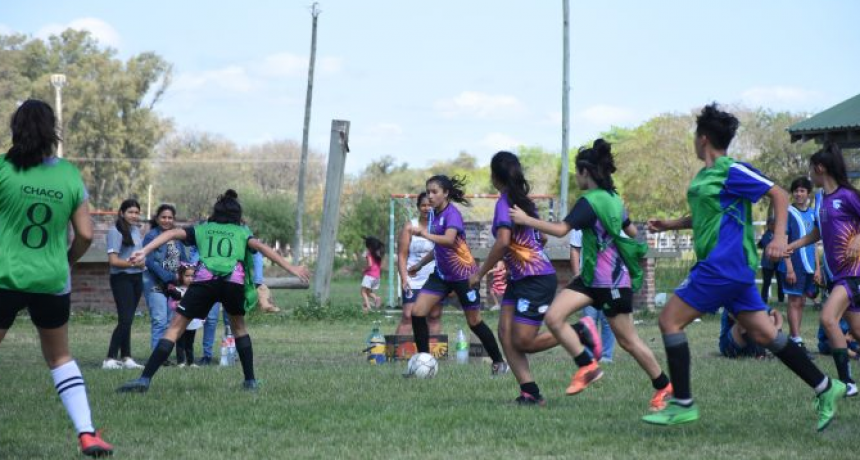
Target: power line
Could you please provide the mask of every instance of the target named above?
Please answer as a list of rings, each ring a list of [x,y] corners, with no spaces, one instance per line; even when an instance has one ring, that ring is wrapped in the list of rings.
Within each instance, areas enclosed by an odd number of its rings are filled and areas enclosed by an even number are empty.
[[[84,163],[90,162],[97,163],[121,163],[125,162],[132,163],[143,163],[147,162],[154,163],[163,163],[180,164],[184,163],[191,164],[216,163],[231,164],[286,164],[299,163],[301,159],[172,159],[150,158],[71,158],[65,157],[68,161]],[[324,163],[323,159],[308,159],[316,163]]]

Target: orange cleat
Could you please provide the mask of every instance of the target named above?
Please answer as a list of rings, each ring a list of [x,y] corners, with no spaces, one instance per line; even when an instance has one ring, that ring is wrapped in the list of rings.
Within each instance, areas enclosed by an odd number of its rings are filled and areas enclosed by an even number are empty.
[[[579,369],[574,375],[570,385],[566,391],[566,395],[574,395],[579,393],[586,389],[589,385],[602,378],[603,372],[599,367],[596,362],[592,361],[592,363]]]

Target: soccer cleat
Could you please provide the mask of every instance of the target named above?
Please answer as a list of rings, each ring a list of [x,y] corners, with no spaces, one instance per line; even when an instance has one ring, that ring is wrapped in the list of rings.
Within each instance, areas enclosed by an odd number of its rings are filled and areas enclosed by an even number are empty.
[[[595,321],[591,317],[585,316],[580,319],[579,322],[584,327],[578,331],[580,340],[583,345],[591,349],[592,355],[594,359],[600,359],[602,352],[602,340]]]
[[[179,363],[177,366],[177,368],[185,368],[186,366],[186,364],[184,363]]]
[[[546,401],[541,395],[535,396],[530,394],[526,392],[521,392],[521,395],[514,400],[514,403],[520,406],[529,406],[546,407]]]
[[[650,411],[660,411],[666,408],[668,402],[671,398],[673,394],[673,388],[670,382],[666,387],[662,389],[656,390],[650,402]]]
[[[137,363],[130,357],[126,357],[122,362],[122,367],[125,369],[142,369],[145,367],[144,366]]]
[[[814,406],[818,414],[817,431],[821,432],[826,429],[835,417],[836,413],[836,401],[846,395],[846,384],[839,380],[831,379],[831,387],[815,397]]]
[[[491,376],[494,377],[506,374],[510,372],[510,369],[506,362],[501,362],[493,363],[491,369]]]
[[[83,433],[79,434],[79,441],[81,452],[85,455],[92,457],[100,457],[113,455],[113,446],[105,441],[101,438],[101,432],[97,431],[96,433]]]
[[[644,422],[657,425],[669,426],[692,422],[699,419],[699,412],[698,407],[694,403],[689,406],[683,406],[672,399],[664,409],[654,413],[646,415],[641,418]]]
[[[123,369],[123,364],[119,361],[115,359],[109,358],[103,361],[102,369],[108,370],[119,369]]]
[[[858,395],[858,391],[857,384],[854,382],[847,382],[846,385],[846,391],[845,396],[846,398],[851,397],[857,396]]]
[[[142,377],[129,381],[119,387],[116,391],[119,393],[129,393],[134,392],[139,393],[143,393],[147,392],[149,388],[151,383],[151,379]]]
[[[252,379],[243,381],[242,386],[244,390],[253,392],[258,390],[260,386],[259,382],[255,379]]]
[[[586,389],[591,384],[602,378],[603,372],[596,362],[592,361],[589,365],[579,368],[573,377],[569,386],[566,391],[566,395],[574,395],[579,393]]]
[[[199,359],[197,364],[201,366],[205,366],[212,365],[212,358],[207,356],[204,356]]]

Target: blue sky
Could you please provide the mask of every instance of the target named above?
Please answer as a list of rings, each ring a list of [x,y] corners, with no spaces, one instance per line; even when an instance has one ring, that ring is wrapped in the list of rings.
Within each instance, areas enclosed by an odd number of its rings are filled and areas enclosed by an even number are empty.
[[[310,147],[326,152],[331,119],[346,119],[352,122],[347,172],[358,173],[372,160],[387,154],[418,167],[468,151],[485,163],[496,150],[534,144],[556,152],[561,148],[562,1],[464,0],[409,1],[405,0],[323,0],[321,6]],[[711,101],[815,113],[860,92],[860,27],[860,2],[851,0],[787,1],[571,1],[571,144],[587,142],[612,125],[631,126],[662,112],[684,112]],[[19,32],[42,38],[68,26],[90,30],[106,45],[116,48],[121,57],[152,50],[174,64],[174,81],[158,111],[175,120],[177,127],[217,133],[242,145],[280,139],[301,140],[311,23],[308,1],[162,1],[29,0],[25,2],[0,2],[0,33]]]

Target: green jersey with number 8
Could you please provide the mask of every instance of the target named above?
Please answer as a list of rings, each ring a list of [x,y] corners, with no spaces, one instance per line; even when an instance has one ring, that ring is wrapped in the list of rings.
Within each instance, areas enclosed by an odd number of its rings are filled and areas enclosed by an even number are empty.
[[[69,276],[68,252],[68,224],[73,214],[84,201],[86,194],[80,174],[76,167],[65,160],[53,158],[47,162],[24,170],[18,170],[2,155],[0,159],[0,288],[31,293],[58,294],[64,290]]]

